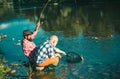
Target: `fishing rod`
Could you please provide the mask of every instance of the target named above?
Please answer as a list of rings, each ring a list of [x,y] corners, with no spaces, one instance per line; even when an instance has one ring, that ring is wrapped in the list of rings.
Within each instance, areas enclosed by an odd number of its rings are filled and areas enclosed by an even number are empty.
[[[41,16],[42,16],[44,11],[48,4],[51,0],[47,0],[47,1],[42,10],[40,13],[38,21],[40,21]]]

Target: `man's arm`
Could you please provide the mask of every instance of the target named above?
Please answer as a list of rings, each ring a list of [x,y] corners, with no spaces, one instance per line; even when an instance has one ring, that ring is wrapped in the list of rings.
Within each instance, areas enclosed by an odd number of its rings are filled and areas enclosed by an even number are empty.
[[[36,35],[38,32],[38,30],[41,24],[39,20],[38,23],[36,25],[35,29],[33,33]]]
[[[63,51],[57,48],[56,47],[55,52],[60,53],[65,55],[67,54]]]

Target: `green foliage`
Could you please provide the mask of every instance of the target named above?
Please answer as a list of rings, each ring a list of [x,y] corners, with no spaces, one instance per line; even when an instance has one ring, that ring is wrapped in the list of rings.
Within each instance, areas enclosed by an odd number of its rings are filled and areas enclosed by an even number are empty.
[[[5,60],[1,58],[0,61],[0,79],[4,79],[3,78],[8,71],[10,70],[5,64]]]

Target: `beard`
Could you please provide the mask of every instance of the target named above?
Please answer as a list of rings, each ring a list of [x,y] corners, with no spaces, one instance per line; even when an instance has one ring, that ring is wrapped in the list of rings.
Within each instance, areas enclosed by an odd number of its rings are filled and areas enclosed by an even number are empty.
[[[27,38],[28,41],[32,42],[32,39],[30,37],[29,39]]]
[[[32,39],[29,39],[27,40],[32,42]]]

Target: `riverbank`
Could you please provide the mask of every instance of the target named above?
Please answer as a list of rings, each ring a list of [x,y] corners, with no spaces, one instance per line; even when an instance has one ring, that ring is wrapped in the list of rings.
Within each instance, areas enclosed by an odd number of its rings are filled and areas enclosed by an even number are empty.
[[[10,68],[6,66],[5,61],[6,63],[5,59],[1,58],[0,59],[0,79],[4,79],[3,78],[10,69]]]
[[[12,74],[13,76],[16,72],[15,68],[14,70],[15,66],[17,68],[20,66],[17,64],[12,63],[9,65],[7,65],[7,61],[4,59],[0,57],[0,79],[6,79],[7,78],[8,79],[12,77]],[[18,77],[19,77],[19,76],[18,75]]]
[[[1,55],[1,51],[0,53],[0,79],[4,79],[5,77],[5,79],[9,77],[11,75],[17,72],[15,71],[17,70],[14,70],[11,68],[17,64],[11,64],[9,67],[7,64],[7,60]]]

